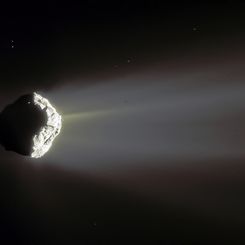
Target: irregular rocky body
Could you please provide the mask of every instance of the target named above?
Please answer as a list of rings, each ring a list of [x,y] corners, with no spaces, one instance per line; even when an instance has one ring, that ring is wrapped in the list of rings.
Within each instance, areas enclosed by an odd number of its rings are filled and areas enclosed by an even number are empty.
[[[60,132],[62,124],[61,117],[47,99],[36,93],[23,95],[12,104],[6,106],[0,115],[0,142],[6,150],[14,151],[20,154],[30,156],[34,158],[42,157],[50,148],[55,138]]]

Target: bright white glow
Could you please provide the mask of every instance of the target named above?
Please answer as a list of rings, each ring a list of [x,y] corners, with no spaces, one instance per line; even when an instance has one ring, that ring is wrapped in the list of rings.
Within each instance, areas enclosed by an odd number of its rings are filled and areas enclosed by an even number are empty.
[[[61,116],[57,113],[56,109],[52,106],[48,100],[44,98],[40,95],[36,93],[34,93],[34,104],[36,105],[46,112],[47,116],[47,122],[45,126],[41,128],[39,134],[35,135],[33,139],[33,151],[31,155],[32,158],[39,158],[43,156],[50,148],[52,145],[52,143],[55,138],[60,132],[62,124],[61,120]]]

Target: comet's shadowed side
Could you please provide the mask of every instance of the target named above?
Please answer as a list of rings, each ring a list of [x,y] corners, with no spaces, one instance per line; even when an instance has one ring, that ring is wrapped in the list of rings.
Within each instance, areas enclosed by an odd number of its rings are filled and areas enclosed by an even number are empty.
[[[32,152],[33,142],[33,138],[47,122],[47,114],[41,108],[37,107],[34,103],[34,94],[26,94],[17,99],[14,103],[7,106],[5,108],[0,115],[0,141],[3,146],[6,150],[13,151],[23,155],[27,155],[30,156]]]

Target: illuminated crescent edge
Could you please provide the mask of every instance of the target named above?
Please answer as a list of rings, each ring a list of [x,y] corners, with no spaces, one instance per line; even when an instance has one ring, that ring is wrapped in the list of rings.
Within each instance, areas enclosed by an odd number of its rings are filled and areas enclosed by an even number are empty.
[[[55,138],[60,132],[62,126],[62,122],[61,115],[58,114],[56,110],[50,103],[46,98],[44,98],[40,95],[34,92],[34,104],[46,112],[47,116],[47,121],[46,125],[41,128],[38,134],[34,135],[33,140],[33,144],[31,156],[33,158],[39,158],[43,156],[49,150],[52,145],[52,143]]]

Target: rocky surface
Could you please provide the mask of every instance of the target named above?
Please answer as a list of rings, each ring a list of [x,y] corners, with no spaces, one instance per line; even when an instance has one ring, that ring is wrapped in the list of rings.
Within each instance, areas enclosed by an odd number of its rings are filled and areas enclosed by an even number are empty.
[[[20,154],[38,158],[44,155],[50,148],[55,137],[59,134],[61,127],[61,117],[47,99],[36,93],[24,95],[17,99],[13,104],[7,105],[0,115],[0,141],[5,149],[16,152]]]

